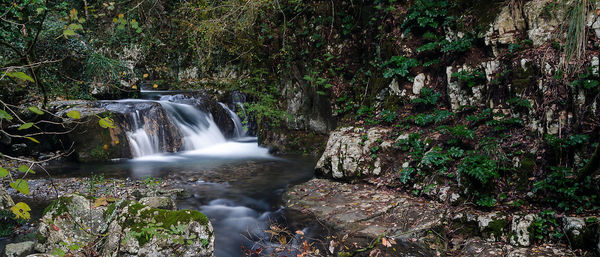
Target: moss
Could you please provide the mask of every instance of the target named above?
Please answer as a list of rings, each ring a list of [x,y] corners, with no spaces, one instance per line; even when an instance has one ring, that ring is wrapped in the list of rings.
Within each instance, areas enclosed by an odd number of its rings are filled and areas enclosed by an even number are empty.
[[[43,212],[43,216],[45,216],[49,211],[54,210],[54,212],[52,218],[53,219],[58,216],[68,211],[68,207],[72,202],[73,198],[71,197],[61,197],[56,200],[52,202],[49,206],[45,208]]]
[[[154,235],[148,235],[142,230],[145,228],[152,227],[160,230],[160,233],[165,233],[169,234],[171,226],[175,226],[179,224],[186,224],[192,221],[195,221],[202,225],[208,225],[209,221],[207,217],[199,211],[189,210],[184,210],[174,211],[152,208],[146,206],[138,203],[128,205],[128,210],[129,214],[124,226],[137,233],[136,237],[135,237],[141,246],[147,243]]]
[[[35,236],[37,240],[37,243],[42,244],[44,244],[47,240],[48,239],[41,234],[42,233],[37,232],[36,231]]]
[[[524,156],[520,162],[520,167],[518,168],[516,173],[518,177],[517,184],[517,190],[521,191],[525,191],[527,190],[530,183],[529,178],[532,177],[533,173],[536,163],[535,158],[533,155],[529,154]]]
[[[534,71],[533,62],[529,62],[525,65],[525,69],[519,65],[518,68],[514,71],[512,80],[513,90],[513,95],[522,95],[526,91],[528,87],[534,83],[535,76]]]
[[[107,218],[111,216],[112,214],[116,209],[116,203],[113,203],[107,206],[107,210],[104,212],[103,217],[104,218],[106,219]]]
[[[505,219],[493,219],[488,225],[484,232],[494,236],[495,240],[499,240],[502,236],[504,234],[504,230],[507,226],[509,222]]]

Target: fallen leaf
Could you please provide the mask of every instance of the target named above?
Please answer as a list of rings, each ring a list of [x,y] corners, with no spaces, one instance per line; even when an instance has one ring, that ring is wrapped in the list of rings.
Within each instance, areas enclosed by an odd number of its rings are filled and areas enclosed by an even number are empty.
[[[94,207],[97,207],[104,206],[108,205],[108,201],[107,201],[106,197],[103,197],[96,199],[94,203]]]
[[[382,237],[381,241],[382,245],[386,247],[390,247],[392,246],[390,242],[388,241],[386,237]]]

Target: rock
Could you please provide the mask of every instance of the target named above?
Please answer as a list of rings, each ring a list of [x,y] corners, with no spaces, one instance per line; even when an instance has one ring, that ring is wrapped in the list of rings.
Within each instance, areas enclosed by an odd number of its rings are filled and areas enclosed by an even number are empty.
[[[171,198],[165,197],[145,197],[139,200],[140,203],[149,207],[154,208],[168,210],[177,210],[176,204],[175,203]]]
[[[530,233],[529,228],[534,220],[537,218],[537,215],[532,214],[528,214],[523,216],[521,215],[514,215],[511,226],[510,239],[510,244],[517,246],[529,246],[531,243]]]
[[[503,215],[496,212],[492,212],[484,215],[479,215],[477,218],[478,225],[482,235],[488,238],[492,241],[500,241],[506,237],[505,230],[509,222],[507,218]]]
[[[591,65],[592,69],[592,74],[596,76],[600,75],[600,58],[597,56],[593,56],[595,57],[592,57]],[[599,22],[600,22],[600,18],[599,17]],[[599,24],[600,27],[600,23]],[[600,28],[599,29],[600,31]],[[600,36],[599,37],[600,39]]]
[[[468,238],[465,243],[463,247],[460,252],[460,256],[467,256],[471,257],[482,256],[504,256],[503,251],[500,247],[497,246],[492,243],[482,240],[478,238]]]
[[[384,138],[391,130],[386,128],[373,128],[366,130],[363,128],[345,127],[337,129],[330,134],[325,151],[319,160],[315,169],[318,173],[338,179],[352,179],[362,175],[379,175],[381,172],[381,161],[378,157],[372,158],[372,149],[384,150],[391,146],[392,142],[385,141]]]
[[[282,95],[284,96],[284,102],[287,112],[290,116],[286,123],[288,128],[296,130],[307,130],[322,134],[325,134],[335,127],[330,100],[326,96],[322,96],[316,93],[315,88],[305,84],[305,81],[300,74],[295,74],[295,76],[284,83]]]
[[[589,218],[583,217],[569,217],[565,216],[562,220],[562,225],[566,235],[572,247],[576,249],[592,249],[595,243],[594,238],[596,234],[595,227],[593,223],[587,224],[586,219],[595,220],[597,219],[594,217]]]
[[[197,211],[186,210],[174,211],[153,208],[133,201],[119,200],[106,206],[95,206],[92,201],[82,196],[74,194],[61,197],[50,205],[46,210],[39,226],[39,241],[35,248],[39,252],[50,252],[58,248],[68,253],[70,247],[85,245],[100,240],[99,235],[106,235],[104,244],[98,244],[94,250],[105,256],[213,256],[214,246],[214,235],[212,226],[206,216]]]
[[[483,104],[482,86],[480,85],[473,86],[472,88],[465,88],[465,86],[461,86],[452,75],[455,71],[453,66],[446,67],[447,89],[447,94],[449,98],[452,110],[457,111],[462,106],[468,105],[473,106],[477,106]],[[463,67],[457,67],[456,73],[464,70],[469,71],[474,69],[465,66]],[[492,65],[488,63],[483,63],[485,69],[490,68],[485,65]]]
[[[543,257],[566,256],[577,256],[574,251],[555,245],[545,244],[541,246],[534,246],[527,248],[523,248],[509,249],[507,254],[501,256],[512,257]]]
[[[421,90],[425,85],[425,78],[426,80],[425,74],[421,73],[414,78],[413,86],[412,91],[413,89],[413,94],[418,95],[419,95]]]
[[[485,41],[486,45],[491,45],[493,48],[495,56],[498,54],[496,48],[497,45],[504,45],[516,42],[516,36],[518,35],[519,31],[526,28],[525,20],[522,14],[521,10],[511,10],[511,7],[505,6],[500,12],[492,24],[491,24],[489,29],[485,36]]]
[[[33,241],[26,241],[24,242],[8,244],[5,246],[4,255],[2,256],[9,257],[23,257],[34,252],[34,248],[35,244]]]
[[[392,190],[383,190],[373,185],[361,184],[352,184],[337,182],[325,179],[313,179],[307,182],[291,187],[284,197],[287,209],[314,215],[314,220],[318,220],[341,235],[349,234],[353,237],[366,238],[369,242],[377,238],[381,235],[388,235],[404,243],[393,246],[400,252],[410,256],[434,256],[429,249],[423,249],[419,252],[403,251],[402,248],[410,246],[420,248],[421,244],[417,241],[408,239],[426,237],[429,231],[442,225],[445,210],[442,204],[426,201],[421,198],[414,197]],[[393,254],[389,256],[397,256]]]
[[[0,186],[0,209],[7,210],[14,206],[15,204],[11,196],[7,193],[5,188],[4,186]]]
[[[540,46],[544,44],[552,38],[554,32],[559,29],[564,22],[563,20],[564,14],[563,8],[547,8],[547,5],[553,2],[553,0],[539,0],[537,1],[529,1],[524,5],[523,10],[526,20],[528,29],[527,33],[529,38],[533,41],[534,46]]]
[[[600,17],[598,17],[592,25],[592,29],[593,29],[597,38],[600,38]]]

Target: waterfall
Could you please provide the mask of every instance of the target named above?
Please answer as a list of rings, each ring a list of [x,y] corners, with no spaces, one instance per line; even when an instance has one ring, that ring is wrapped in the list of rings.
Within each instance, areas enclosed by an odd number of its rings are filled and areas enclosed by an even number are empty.
[[[211,114],[194,107],[203,102],[197,99],[183,97],[179,95],[161,97],[157,100],[148,100],[126,99],[107,103],[105,107],[114,112],[119,112],[124,114],[129,124],[126,133],[134,158],[176,151],[196,152],[201,149],[205,150],[219,145],[228,142]],[[234,126],[233,136],[238,139],[246,137],[246,131],[240,118],[224,104],[220,103],[221,108],[226,111]]]
[[[129,141],[133,156],[138,157],[142,156],[155,154],[160,152],[159,138],[146,132],[151,130],[145,123],[140,116],[139,109],[134,112],[130,113],[131,122],[133,131],[126,132],[127,137]]]
[[[230,117],[233,122],[235,127],[235,131],[234,131],[236,139],[237,138],[241,138],[245,136],[246,136],[246,132],[241,120],[239,116],[225,105],[226,104],[220,103],[223,108],[227,111]]]
[[[212,115],[203,112],[190,105],[176,103],[165,101],[159,101],[159,102],[180,132],[182,136],[183,146],[182,150],[188,151],[193,150],[197,150],[212,145],[227,142],[217,125],[214,121]]]

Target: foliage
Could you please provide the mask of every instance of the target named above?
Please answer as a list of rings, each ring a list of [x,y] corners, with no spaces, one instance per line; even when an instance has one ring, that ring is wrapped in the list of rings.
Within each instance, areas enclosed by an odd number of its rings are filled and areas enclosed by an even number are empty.
[[[461,174],[466,175],[478,181],[481,185],[485,185],[493,179],[499,177],[499,175],[497,172],[497,163],[486,156],[485,155],[477,154],[472,151],[470,151],[466,157],[459,163],[457,167],[457,171]]]
[[[535,239],[540,240],[550,236],[555,239],[559,239],[564,236],[563,232],[559,228],[561,227],[555,217],[555,211],[551,210],[544,210],[539,213],[536,218],[532,223],[529,230],[531,234]]]
[[[406,117],[409,119],[413,120],[413,122],[417,125],[421,126],[425,126],[430,124],[433,123],[437,124],[442,123],[455,116],[456,115],[452,112],[447,110],[436,110],[432,113],[428,114],[421,113],[423,114],[419,114],[412,116]]]
[[[418,29],[424,30],[431,29],[437,29],[443,24],[448,13],[449,4],[447,0],[420,0],[414,2],[409,8],[405,18],[401,26],[405,34]]]
[[[476,201],[477,205],[484,207],[492,207],[496,205],[497,201],[496,199],[487,195],[482,195],[484,196],[478,197],[480,198]]]
[[[442,93],[436,92],[432,89],[428,88],[422,88],[420,93],[420,97],[413,99],[412,102],[414,104],[420,104],[428,106],[432,105],[436,105],[438,100]]]
[[[581,181],[577,181],[571,169],[564,167],[550,167],[551,172],[545,177],[534,182],[532,192],[540,196],[543,201],[551,204],[555,204],[558,208],[565,210],[573,210],[574,207],[578,211],[594,209],[600,204],[600,200],[594,192],[599,191],[593,182],[592,184],[590,176]]]
[[[464,70],[450,74],[452,78],[456,78],[458,80],[459,84],[464,85],[470,88],[474,86],[482,84],[486,82],[486,80],[485,73],[478,70]]]
[[[451,41],[446,39],[440,42],[441,50],[442,53],[463,53],[467,51],[472,48],[472,43],[474,39],[472,35],[468,34],[467,35],[461,38],[457,38]]]
[[[417,67],[419,63],[416,59],[410,58],[403,56],[392,56],[391,59],[383,63],[383,67],[387,67],[383,74],[384,78],[392,78],[398,76],[405,78],[409,75],[411,68]]]

